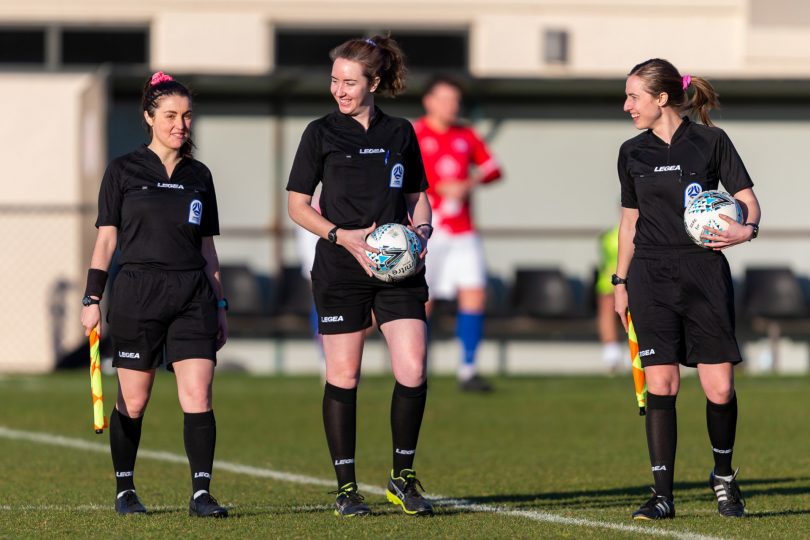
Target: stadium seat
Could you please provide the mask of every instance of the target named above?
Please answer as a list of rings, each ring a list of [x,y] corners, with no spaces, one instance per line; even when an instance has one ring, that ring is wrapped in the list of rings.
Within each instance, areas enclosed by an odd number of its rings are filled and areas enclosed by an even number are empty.
[[[229,315],[233,316],[252,315],[267,315],[272,309],[270,294],[271,290],[271,282],[266,278],[264,283],[245,265],[223,265],[220,270],[222,285],[229,302]]]
[[[309,317],[310,312],[313,300],[309,281],[302,275],[300,266],[286,266],[282,268],[280,278],[279,313],[298,316]]]
[[[805,317],[809,314],[806,296],[800,281],[788,267],[763,267],[761,268],[750,268],[746,270],[743,297],[744,313],[749,317],[780,318],[800,318]]]
[[[543,318],[565,318],[578,316],[582,313],[577,304],[574,291],[569,280],[559,269],[551,268],[539,268],[527,269],[516,269],[514,286],[512,293],[513,307],[517,314]]]

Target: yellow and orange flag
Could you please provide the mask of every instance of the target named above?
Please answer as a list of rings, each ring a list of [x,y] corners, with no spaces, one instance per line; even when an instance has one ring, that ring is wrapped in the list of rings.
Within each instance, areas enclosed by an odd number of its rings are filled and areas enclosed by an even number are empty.
[[[632,360],[632,374],[634,383],[636,398],[639,409],[639,415],[645,416],[646,412],[646,395],[647,391],[644,371],[640,359],[638,342],[634,326],[629,311],[627,312],[628,325],[628,338],[631,358]]]
[[[90,370],[91,390],[94,420],[93,418],[94,429],[97,434],[102,434],[104,429],[108,427],[108,422],[104,412],[102,385],[100,355],[99,344],[100,338],[97,326],[91,332],[89,337],[90,347]]]

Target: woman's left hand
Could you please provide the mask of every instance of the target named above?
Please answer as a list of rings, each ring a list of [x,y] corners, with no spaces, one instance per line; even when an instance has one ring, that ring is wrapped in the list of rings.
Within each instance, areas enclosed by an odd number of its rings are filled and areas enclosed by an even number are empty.
[[[728,224],[727,231],[721,231],[717,229],[706,227],[700,238],[707,241],[703,246],[716,250],[722,250],[737,244],[749,241],[753,235],[753,231],[752,227],[741,224],[725,215],[718,216]]]
[[[218,351],[223,347],[226,342],[228,338],[228,333],[227,312],[223,309],[217,309],[218,315],[218,329],[216,347]]]

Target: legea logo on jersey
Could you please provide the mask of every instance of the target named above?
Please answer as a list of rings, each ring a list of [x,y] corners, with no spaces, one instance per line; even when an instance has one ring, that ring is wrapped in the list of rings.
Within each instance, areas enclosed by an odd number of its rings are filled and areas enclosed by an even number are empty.
[[[344,321],[344,317],[342,315],[338,315],[336,316],[322,316],[320,319],[322,323],[331,323],[342,322]]]
[[[684,209],[688,206],[690,202],[702,192],[702,187],[698,182],[693,182],[686,187],[684,193]]]
[[[203,206],[200,200],[194,199],[196,200],[191,201],[189,208],[188,222],[196,225],[200,225]]]
[[[400,163],[396,163],[393,167],[391,171],[390,180],[390,188],[402,188],[403,184],[404,174],[404,166]]]
[[[118,354],[119,358],[140,359],[140,354],[137,352],[135,352],[119,351]]]
[[[666,165],[664,166],[658,166],[654,168],[654,172],[664,172],[677,171],[681,171],[681,169],[680,165]]]

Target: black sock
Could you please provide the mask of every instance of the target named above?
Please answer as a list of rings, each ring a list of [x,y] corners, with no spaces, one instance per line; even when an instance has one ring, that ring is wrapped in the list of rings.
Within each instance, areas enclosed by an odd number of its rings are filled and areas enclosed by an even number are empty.
[[[656,493],[672,499],[675,457],[677,443],[676,396],[661,396],[647,393],[646,430],[650,459],[654,480]]]
[[[190,465],[192,480],[192,493],[197,494],[200,490],[209,491],[210,485],[216,440],[216,424],[213,410],[201,413],[184,413],[184,440],[186,452]]]
[[[116,477],[117,494],[127,490],[134,490],[134,468],[140,440],[143,417],[131,418],[120,413],[115,407],[111,415],[109,429],[111,454]]]
[[[332,385],[327,382],[324,389],[323,408],[323,418],[325,433],[339,488],[348,483],[356,482],[355,471],[356,419],[357,388],[345,389]]]
[[[722,476],[733,475],[732,462],[732,457],[735,438],[738,411],[736,393],[728,403],[720,405],[707,400],[706,407],[706,417],[709,436],[712,447],[715,464],[715,474]]]
[[[393,445],[393,473],[394,477],[400,476],[402,469],[412,469],[415,456],[416,447],[426,402],[427,388],[427,380],[418,387],[407,387],[396,381],[392,397],[391,408],[391,425]]]

